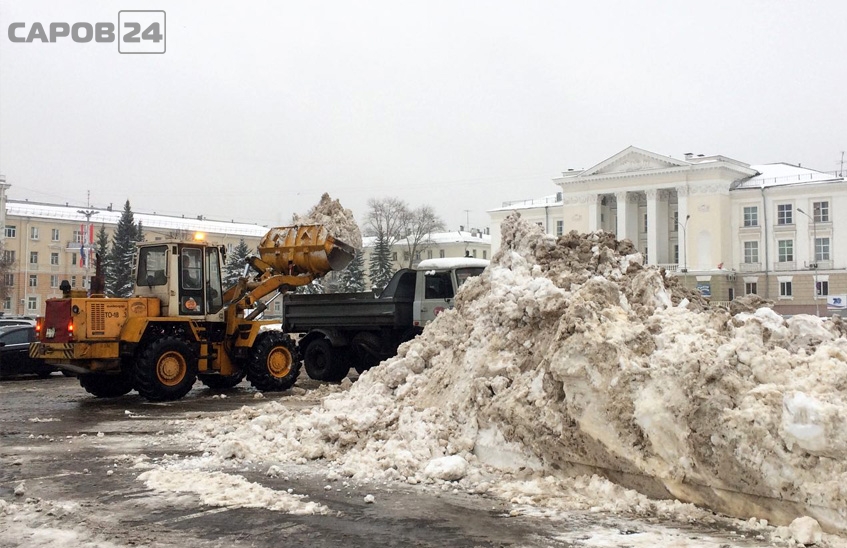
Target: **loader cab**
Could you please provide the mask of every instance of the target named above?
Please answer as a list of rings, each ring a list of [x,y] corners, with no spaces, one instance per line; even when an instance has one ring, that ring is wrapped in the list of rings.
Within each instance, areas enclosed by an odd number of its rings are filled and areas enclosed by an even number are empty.
[[[159,298],[162,304],[162,316],[183,316],[200,317],[212,320],[217,318],[223,307],[223,294],[221,280],[221,260],[220,250],[216,247],[202,244],[167,243],[161,244],[140,246],[138,251],[135,295]]]

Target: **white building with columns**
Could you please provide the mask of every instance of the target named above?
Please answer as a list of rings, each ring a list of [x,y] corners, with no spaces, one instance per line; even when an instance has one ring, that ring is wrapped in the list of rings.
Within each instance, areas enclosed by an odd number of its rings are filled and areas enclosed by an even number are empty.
[[[559,186],[560,216],[544,226],[549,234],[605,230],[632,241],[648,263],[659,265],[684,277],[684,282],[715,301],[727,301],[749,292],[776,301],[776,309],[784,313],[827,313],[827,297],[847,295],[847,252],[837,253],[835,244],[847,241],[847,217],[838,213],[847,212],[847,183],[843,177],[783,163],[751,165],[719,155],[710,156],[687,154],[682,160],[632,147],[628,148],[588,169],[568,171],[552,181]],[[505,205],[492,211],[492,253],[499,247],[499,222],[513,210],[534,221],[542,215],[538,207]]]

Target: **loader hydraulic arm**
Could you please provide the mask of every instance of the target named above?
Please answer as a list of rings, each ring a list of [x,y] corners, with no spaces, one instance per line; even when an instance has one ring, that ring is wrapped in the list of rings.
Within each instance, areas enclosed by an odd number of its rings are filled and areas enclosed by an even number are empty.
[[[248,257],[248,264],[254,273],[252,279],[244,278],[224,293],[224,301],[229,303],[226,313],[227,326],[234,326],[246,309],[254,309],[246,319],[253,319],[266,308],[261,299],[276,291],[283,293],[307,284],[333,270],[343,269],[354,257],[355,249],[331,236],[323,225],[304,225],[271,228],[259,244],[259,257]]]

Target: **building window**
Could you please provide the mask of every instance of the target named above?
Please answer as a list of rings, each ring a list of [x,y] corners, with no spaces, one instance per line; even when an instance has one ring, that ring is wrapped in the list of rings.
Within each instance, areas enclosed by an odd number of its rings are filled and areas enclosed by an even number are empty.
[[[679,211],[677,210],[678,211],[673,211],[672,218],[672,223],[670,228],[671,232],[676,232],[678,231],[679,221]]]
[[[420,261],[421,259],[421,252],[416,252],[415,255],[415,261]]]
[[[478,250],[474,249],[472,251],[472,255],[475,259],[477,256],[477,251]]]
[[[38,252],[32,251],[34,252],[30,252],[30,258],[29,263],[32,264],[38,264]]]
[[[75,276],[71,276],[71,287],[76,287],[76,281],[77,277]]]
[[[813,218],[815,222],[830,222],[829,205],[829,201],[820,201],[818,202],[813,202],[812,205],[813,214]]]
[[[34,240],[38,240],[39,238],[39,228],[35,226],[31,226],[33,227],[30,227],[30,239]]]
[[[732,301],[733,300],[735,299],[735,292],[734,288],[730,287],[729,289],[728,287],[728,300]]]
[[[793,224],[793,209],[791,204],[777,204],[777,225],[789,225]]]
[[[757,282],[748,282],[746,283],[745,284],[745,294],[749,295],[752,294],[757,294]]]
[[[643,231],[644,233],[648,232],[648,216],[649,215],[645,214],[643,216]]]
[[[790,281],[779,281],[780,289],[780,294],[779,292],[780,297],[792,297],[793,293],[792,282]]]
[[[679,244],[674,244],[673,249],[673,260],[674,264],[679,264]]]
[[[427,253],[427,257],[428,259],[432,259],[433,258],[433,254],[432,250],[428,250]]]
[[[37,275],[29,275],[29,287],[37,287]]]
[[[556,223],[556,235],[559,236],[563,235],[563,221],[561,220],[557,220]]]
[[[815,261],[826,261],[830,260],[830,238],[826,237],[822,238],[815,238]]]
[[[487,250],[483,250],[482,254],[482,258],[485,259],[487,259]]]
[[[4,250],[3,253],[3,258],[4,262],[10,263],[14,263],[15,261],[15,251],[13,250]]]
[[[439,249],[439,257],[441,258],[445,258],[445,250],[441,249],[440,251]]]
[[[794,261],[793,248],[793,240],[778,240],[778,262],[790,262]]]
[[[83,236],[82,231],[78,230],[74,230],[73,235],[73,242],[76,243],[82,243],[83,239]]]
[[[744,241],[744,263],[750,264],[751,263],[759,263],[759,254],[758,241]]]
[[[77,264],[77,255],[76,253],[72,253],[72,259],[70,263],[72,266]]]
[[[53,242],[59,241],[60,237],[60,234],[59,229],[55,228],[54,227],[51,231],[51,241],[55,241]]]
[[[11,287],[14,286],[14,274],[8,273],[7,272],[4,276],[4,282],[7,287]]]
[[[29,296],[27,302],[27,310],[30,311],[37,311],[38,309],[38,298],[35,296]]]
[[[816,292],[817,296],[829,296],[829,288],[828,281],[816,281]]]
[[[11,297],[6,297],[3,302],[3,309],[6,310],[11,310]]]
[[[404,261],[408,261],[410,256],[410,254],[408,251],[404,251],[403,254]]]
[[[16,237],[16,226],[12,225],[6,225],[5,228],[4,234],[6,238],[12,238]]]
[[[758,206],[748,206],[743,208],[743,227],[754,227],[758,226]]]
[[[59,276],[54,274],[55,275],[51,275],[50,280],[50,287],[53,288],[57,288],[59,284]]]
[[[50,264],[53,265],[59,265],[59,253],[53,252],[52,254],[51,252]]]

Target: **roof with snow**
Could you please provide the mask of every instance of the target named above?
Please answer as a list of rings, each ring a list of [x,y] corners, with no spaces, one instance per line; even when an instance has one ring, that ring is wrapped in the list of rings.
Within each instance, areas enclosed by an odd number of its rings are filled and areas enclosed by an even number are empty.
[[[479,243],[491,245],[491,235],[479,232],[453,231],[448,232],[432,233],[421,243],[428,244],[470,243]],[[372,236],[363,237],[363,247],[367,248],[374,246],[376,238]],[[403,239],[398,241],[395,245],[405,245],[407,240]]]
[[[790,185],[832,183],[845,182],[845,178],[831,174],[786,163],[771,163],[773,164],[753,165],[749,166],[759,172],[755,176],[738,181],[732,185],[732,190],[743,189],[756,189]]]
[[[207,233],[262,237],[267,232],[268,227],[251,224],[171,216],[133,212],[134,222],[141,222],[144,228],[156,228],[170,230],[183,230],[191,232],[201,231]],[[122,210],[113,210],[82,206],[48,204],[35,202],[9,200],[6,204],[6,214],[14,216],[78,222],[82,223],[86,222],[86,217],[80,211],[92,211],[97,212],[90,217],[94,224],[116,225],[122,214]]]
[[[489,209],[488,212],[499,211],[510,211],[524,209],[529,209],[547,206],[559,206],[563,205],[561,192],[557,194],[547,196],[540,198],[523,200],[519,200],[503,202],[503,205],[499,208]]]

